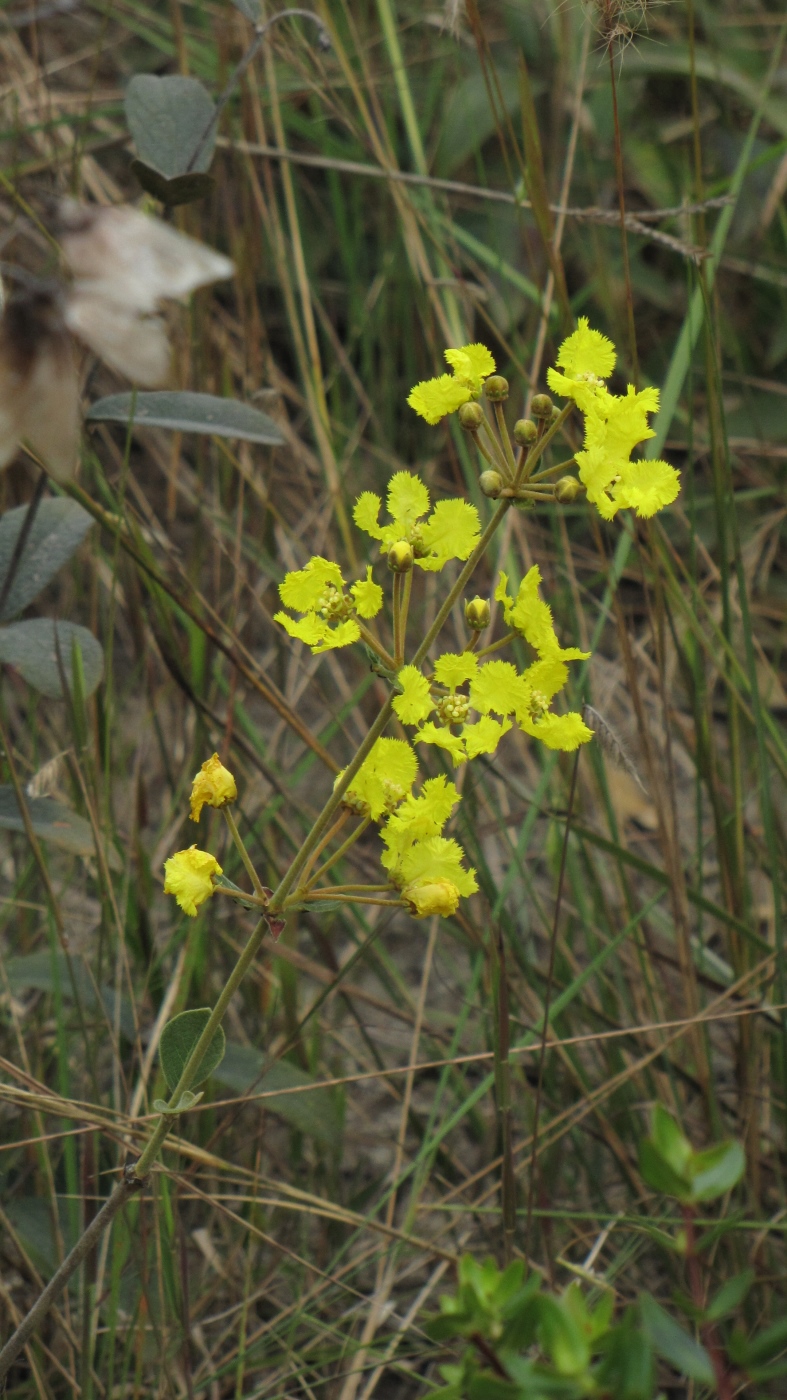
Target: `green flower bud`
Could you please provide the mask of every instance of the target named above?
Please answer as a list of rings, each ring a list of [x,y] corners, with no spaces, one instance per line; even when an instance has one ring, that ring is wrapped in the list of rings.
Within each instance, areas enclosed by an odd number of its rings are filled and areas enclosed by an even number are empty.
[[[531,419],[520,419],[515,424],[513,430],[513,437],[517,444],[524,447],[530,446],[536,440],[538,432],[537,426]]]
[[[479,481],[480,487],[483,494],[488,497],[494,499],[498,498],[503,487],[503,478],[497,471],[491,470],[486,470],[481,475]]]
[[[577,478],[570,476],[566,476],[558,480],[555,484],[555,500],[562,504],[570,504],[575,501],[583,489],[582,485]]]
[[[503,376],[497,375],[492,375],[486,379],[484,386],[484,391],[487,398],[492,402],[501,402],[506,400],[509,393],[509,383]]]
[[[480,404],[474,401],[461,405],[458,411],[458,416],[459,422],[462,428],[469,432],[476,431],[481,427],[484,419],[484,411]]]
[[[554,425],[561,416],[561,411],[559,407],[555,405],[552,410],[551,421]]]
[[[389,568],[396,573],[405,573],[410,571],[413,567],[414,553],[412,545],[403,539],[394,543],[388,551],[387,559]]]
[[[475,632],[481,632],[489,625],[491,618],[491,611],[489,602],[478,595],[465,603],[465,620],[468,627]]]
[[[534,418],[539,419],[550,419],[552,415],[553,406],[551,398],[546,394],[539,394],[534,396],[531,405],[531,412]]]

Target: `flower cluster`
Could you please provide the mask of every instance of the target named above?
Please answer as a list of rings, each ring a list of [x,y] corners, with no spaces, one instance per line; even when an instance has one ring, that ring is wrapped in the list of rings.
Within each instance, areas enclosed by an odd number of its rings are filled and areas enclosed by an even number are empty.
[[[418,763],[414,751],[406,741],[380,737],[346,790],[343,801],[352,810],[379,823],[384,850],[380,859],[392,883],[413,913],[420,917],[436,914],[446,916],[455,912],[460,897],[469,895],[477,889],[474,871],[463,867],[464,853],[456,841],[443,836],[442,831],[460,798],[458,789],[443,776],[426,780],[418,796],[413,796],[412,789],[418,773]]]
[[[584,414],[584,447],[575,456],[581,480],[591,501],[605,520],[611,520],[620,508],[633,508],[638,516],[650,517],[675,500],[679,490],[679,472],[665,461],[642,459],[631,461],[634,446],[656,435],[648,423],[648,414],[656,412],[659,406],[659,390],[650,386],[638,392],[630,384],[624,397],[611,394],[604,383],[614,369],[616,358],[614,346],[604,335],[590,328],[586,318],[580,318],[577,330],[562,343],[557,358],[558,369],[548,369],[547,376],[549,386],[554,392],[573,400]]]
[[[339,564],[316,555],[303,569],[288,573],[279,587],[280,597],[285,606],[306,616],[296,620],[281,610],[273,618],[293,637],[305,642],[316,653],[348,645],[360,639],[361,629],[358,619],[371,619],[381,610],[383,599],[382,588],[371,579],[371,565],[367,570],[366,578],[352,584],[348,595]]]
[[[575,648],[561,648],[556,635],[550,608],[537,594],[541,578],[537,565],[532,567],[521,583],[515,600],[509,597],[507,575],[501,574],[495,597],[501,603],[506,624],[521,634],[536,653],[536,660],[520,673],[512,663],[496,659],[483,662],[473,652],[445,653],[436,660],[431,678],[412,665],[403,667],[396,677],[401,690],[392,703],[401,723],[418,726],[413,741],[433,744],[448,750],[455,765],[494,750],[514,721],[524,732],[542,741],[547,747],[571,752],[593,735],[577,712],[560,715],[548,711],[550,703],[568,682],[567,660],[586,659],[590,655]]]

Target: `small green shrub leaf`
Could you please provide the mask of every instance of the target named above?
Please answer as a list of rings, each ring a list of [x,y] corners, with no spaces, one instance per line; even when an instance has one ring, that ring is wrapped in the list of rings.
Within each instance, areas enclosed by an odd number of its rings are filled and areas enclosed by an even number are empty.
[[[704,1384],[713,1385],[715,1376],[707,1351],[670,1317],[649,1294],[644,1293],[640,1300],[640,1312],[644,1330],[657,1354],[681,1374]]]
[[[169,1089],[174,1092],[187,1061],[209,1020],[211,1013],[209,1007],[182,1012],[166,1024],[162,1033],[159,1051],[161,1064]],[[203,1057],[192,1082],[195,1086],[205,1081],[220,1063],[224,1055],[226,1042],[223,1029],[218,1027]]]
[[[691,1184],[671,1167],[661,1154],[651,1138],[646,1138],[639,1142],[639,1166],[642,1177],[647,1184],[653,1190],[680,1200],[688,1201],[691,1197]]]
[[[705,1314],[706,1319],[714,1322],[736,1311],[749,1292],[754,1281],[755,1275],[753,1269],[746,1269],[741,1273],[728,1280],[718,1291],[706,1309]]]
[[[79,625],[45,618],[34,618],[14,623],[0,630],[0,662],[13,667],[39,692],[53,699],[63,699],[62,681],[64,676],[69,690],[73,690],[73,674],[72,657],[74,648],[78,647],[81,654],[84,699],[93,693],[103,677],[104,661],[102,646],[87,629]]]
[[[152,427],[250,441],[268,445],[282,445],[286,440],[275,422],[268,416],[250,405],[228,398],[184,391],[137,392],[136,399],[129,393],[108,396],[94,403],[85,417],[91,422],[117,422],[128,426],[131,420],[134,427]]]
[[[19,561],[11,587],[0,617],[0,621],[7,621],[22,612],[44,588],[78,547],[93,522],[92,517],[77,503],[67,498],[44,499],[40,503]],[[5,512],[0,520],[0,589],[8,571],[16,543],[28,512],[28,505]]]
[[[126,118],[140,161],[167,179],[195,172],[202,173],[209,168],[215,147],[215,127],[201,145],[215,113],[214,104],[209,94],[197,79],[181,75],[166,75],[136,74],[126,88],[125,105]]]
[[[652,1123],[651,1140],[665,1162],[680,1176],[686,1176],[688,1163],[692,1155],[691,1143],[684,1135],[677,1122],[662,1105],[657,1103],[654,1108]]]
[[[691,1198],[697,1202],[706,1202],[717,1198],[732,1189],[741,1179],[745,1171],[746,1162],[744,1150],[739,1142],[733,1140],[728,1142],[718,1144],[702,1152],[693,1154],[690,1162]]]

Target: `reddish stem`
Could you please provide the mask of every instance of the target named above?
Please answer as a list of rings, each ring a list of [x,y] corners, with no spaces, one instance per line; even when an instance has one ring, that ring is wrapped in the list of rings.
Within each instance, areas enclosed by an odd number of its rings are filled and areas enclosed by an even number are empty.
[[[686,1239],[686,1261],[689,1284],[693,1304],[700,1313],[705,1310],[705,1292],[703,1284],[702,1270],[697,1250],[697,1244],[694,1213],[691,1207],[685,1205],[682,1210]],[[727,1369],[725,1353],[718,1336],[715,1325],[709,1322],[700,1323],[700,1333],[702,1341],[709,1355],[715,1376],[717,1389],[720,1400],[734,1400],[734,1389],[732,1379]]]

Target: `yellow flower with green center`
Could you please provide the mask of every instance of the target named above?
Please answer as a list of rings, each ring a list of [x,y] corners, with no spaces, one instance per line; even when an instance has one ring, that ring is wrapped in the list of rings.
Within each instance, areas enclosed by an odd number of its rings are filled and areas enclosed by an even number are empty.
[[[344,794],[343,802],[360,814],[379,821],[409,796],[418,771],[417,757],[407,741],[393,738],[379,738]]]
[[[405,540],[413,546],[414,562],[420,568],[429,571],[439,571],[451,559],[467,560],[478,540],[480,528],[478,513],[473,505],[460,499],[451,499],[438,502],[430,513],[430,497],[425,484],[414,474],[399,471],[390,480],[387,496],[387,506],[392,522],[380,525],[381,498],[372,492],[364,492],[358,497],[353,513],[354,524],[380,543],[382,551],[386,554],[394,544]]]
[[[567,660],[586,659],[590,654],[573,647],[560,647],[550,608],[539,595],[541,576],[537,566],[531,567],[513,599],[509,593],[507,576],[502,572],[495,592],[508,626],[520,633],[536,653],[536,660],[520,674],[511,662],[495,659],[485,662],[472,652],[446,653],[436,659],[431,683],[414,665],[404,666],[397,675],[398,692],[392,703],[401,722],[417,727],[413,742],[431,744],[448,751],[455,766],[485,753],[494,753],[499,743],[515,721],[523,731],[541,740],[549,747],[570,751],[593,736],[579,714],[557,715],[548,712],[552,699],[568,684]]]
[[[495,371],[495,361],[487,347],[476,343],[456,349],[447,349],[444,353],[446,361],[452,368],[453,372],[419,383],[412,389],[407,401],[410,407],[430,424],[435,425],[446,415],[454,412],[466,402],[479,397],[485,379]]]
[[[380,611],[383,601],[383,590],[372,579],[370,565],[365,579],[351,584],[348,595],[339,565],[316,555],[303,569],[288,573],[278,588],[284,606],[306,615],[296,620],[280,610],[273,618],[293,637],[305,642],[315,654],[348,645],[358,640],[361,634],[357,618],[370,619]]]
[[[212,756],[202,764],[200,771],[193,780],[190,804],[190,815],[192,820],[198,821],[204,804],[216,808],[220,808],[237,799],[237,789],[234,777],[222,764],[218,754],[214,752]]]
[[[214,857],[194,846],[176,853],[166,861],[164,867],[165,875],[164,892],[173,895],[181,909],[189,916],[195,917],[199,908],[214,892],[216,876],[223,874],[222,869]]]

